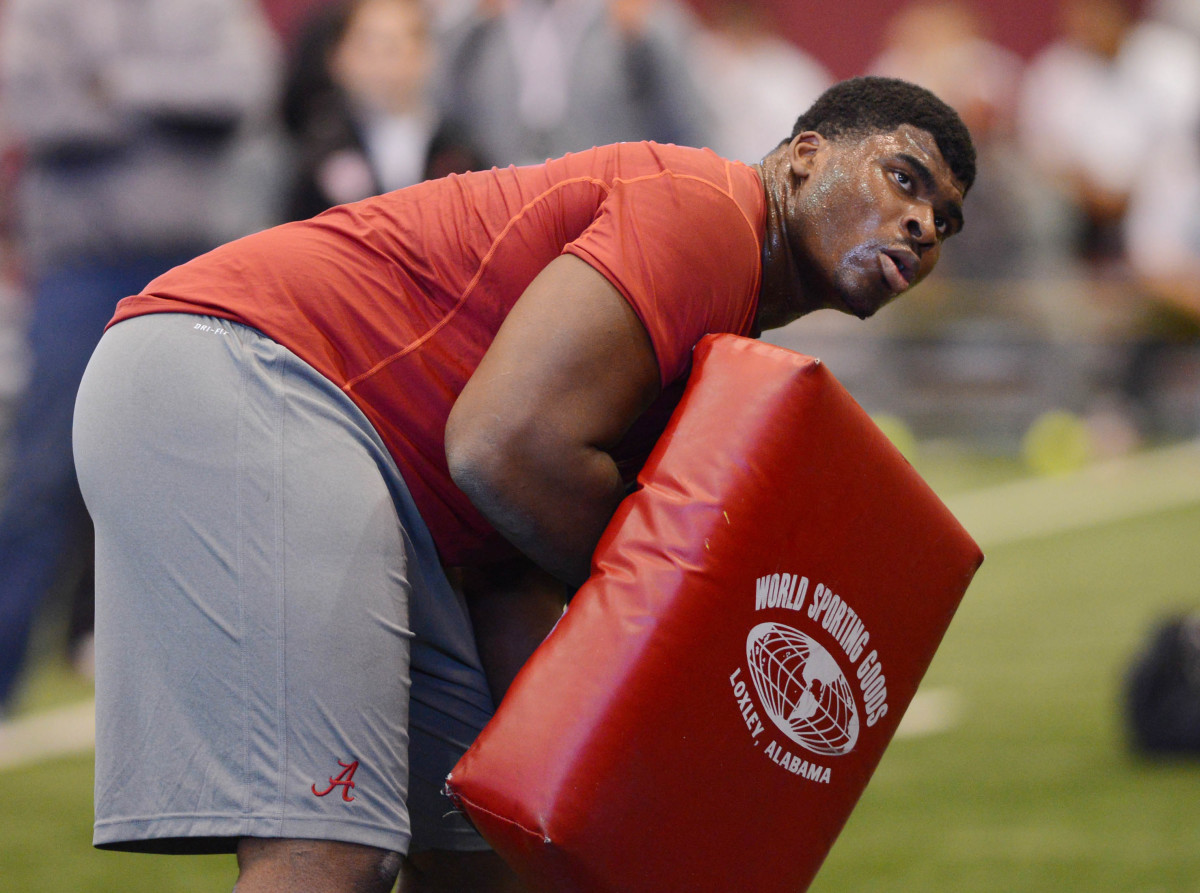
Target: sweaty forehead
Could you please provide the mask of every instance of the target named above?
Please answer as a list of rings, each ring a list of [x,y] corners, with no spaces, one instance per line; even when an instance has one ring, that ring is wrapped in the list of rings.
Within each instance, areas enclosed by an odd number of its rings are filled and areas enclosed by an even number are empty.
[[[936,182],[947,187],[956,193],[960,200],[965,193],[964,185],[954,175],[942,154],[933,135],[927,131],[908,124],[904,124],[892,131],[874,135],[880,150],[887,154],[907,155],[921,163],[933,176]]]

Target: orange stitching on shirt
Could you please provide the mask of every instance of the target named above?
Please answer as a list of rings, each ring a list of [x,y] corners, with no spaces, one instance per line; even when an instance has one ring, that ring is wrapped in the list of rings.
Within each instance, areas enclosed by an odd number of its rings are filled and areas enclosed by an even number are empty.
[[[664,176],[668,176],[683,180],[694,180],[715,190],[732,202],[745,222],[753,239],[758,246],[760,257],[762,252],[762,243],[759,239],[757,229],[733,194],[730,162],[726,161],[725,169],[726,173],[727,188],[723,190],[710,180],[691,174],[684,174],[673,171],[661,171],[629,179],[617,178],[614,183],[632,183]],[[758,292],[761,288],[761,268],[759,269],[759,280],[754,291],[754,298],[747,310],[747,314],[743,317],[742,324],[743,330],[757,315]]]
[[[435,335],[453,318],[466,302],[483,275],[499,246],[514,226],[535,206],[562,188],[581,183],[588,183],[598,186],[607,193],[611,190],[607,183],[594,177],[577,177],[557,183],[533,198],[514,215],[497,236],[482,259],[477,270],[453,308],[448,311],[439,322],[418,338],[398,351],[380,360],[368,370],[348,380],[341,388],[348,393],[359,383],[410,352],[418,348]]]
[[[515,225],[537,204],[564,187],[584,183],[599,186],[607,195],[612,188],[602,180],[594,177],[577,177],[556,184],[533,198],[513,216],[498,235],[481,261],[477,270],[453,308],[448,311],[439,322],[418,338],[400,350],[382,359],[366,371],[348,380],[342,387],[342,391],[349,392],[359,383],[421,346],[440,331],[461,309],[482,277],[491,259],[501,243]],[[733,195],[728,162],[726,168],[727,188],[722,189],[710,180],[699,176],[671,171],[659,171],[632,178],[615,178],[613,184],[629,184],[666,176],[684,180],[692,180],[713,189],[734,203],[759,247],[761,254],[761,247],[754,224],[749,219]]]
[[[634,183],[666,176],[682,180],[693,180],[711,188],[734,203],[759,247],[761,253],[761,246],[754,223],[749,219],[733,194],[732,182],[729,163],[726,162],[726,177],[727,185],[724,190],[706,178],[690,174],[684,174],[669,170],[644,175],[630,179],[616,178],[613,183]]]

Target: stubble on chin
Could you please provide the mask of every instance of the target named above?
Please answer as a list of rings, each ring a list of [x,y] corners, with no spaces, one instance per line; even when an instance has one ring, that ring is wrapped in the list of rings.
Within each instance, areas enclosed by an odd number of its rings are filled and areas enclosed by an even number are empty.
[[[872,275],[872,267],[878,268],[878,249],[864,245],[856,248],[844,256],[833,277],[832,286],[841,309],[863,320],[870,318],[887,302],[887,297],[883,294],[881,286]]]

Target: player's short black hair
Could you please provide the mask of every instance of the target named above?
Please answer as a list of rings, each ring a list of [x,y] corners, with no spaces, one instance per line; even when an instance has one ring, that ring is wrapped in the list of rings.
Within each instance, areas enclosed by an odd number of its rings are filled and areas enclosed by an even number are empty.
[[[975,149],[969,131],[957,113],[948,105],[927,89],[900,79],[871,76],[862,76],[839,82],[827,89],[796,121],[791,137],[811,130],[831,140],[847,137],[858,138],[881,132],[889,132],[905,124],[927,131],[933,136],[940,152],[955,177],[968,189],[975,179],[976,169]]]

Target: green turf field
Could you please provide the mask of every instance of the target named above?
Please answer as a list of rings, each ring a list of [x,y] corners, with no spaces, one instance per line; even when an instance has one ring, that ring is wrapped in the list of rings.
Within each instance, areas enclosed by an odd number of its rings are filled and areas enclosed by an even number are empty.
[[[812,889],[813,893],[1094,893],[1200,893],[1200,763],[1146,764],[1129,756],[1119,716],[1123,671],[1153,622],[1165,611],[1200,604],[1200,500],[1181,499],[1167,508],[1091,527],[1085,518],[1030,540],[996,534],[997,543],[982,542],[988,557],[952,626],[921,690],[944,695],[957,707],[950,727],[941,733],[896,739]],[[91,767],[86,755],[0,771],[0,892],[33,891],[226,891],[233,885],[230,858],[189,859],[95,853],[89,846]],[[1020,474],[1009,462],[923,448],[914,458],[918,468],[947,500]],[[87,696],[87,689],[50,661],[42,661],[24,702],[26,712]],[[1200,467],[1183,464],[1175,490],[1200,477]],[[1105,478],[1079,489],[1103,498]],[[1063,499],[1051,492],[1044,505],[1062,510]],[[1031,510],[1031,524],[1050,509]]]

